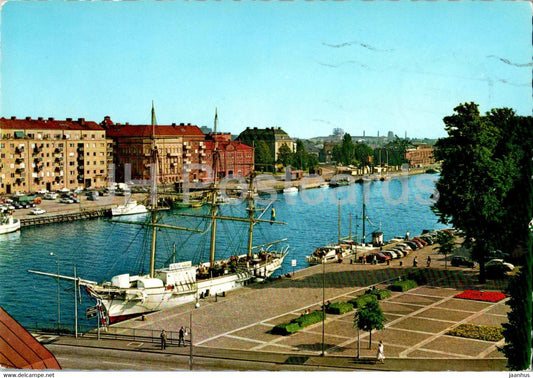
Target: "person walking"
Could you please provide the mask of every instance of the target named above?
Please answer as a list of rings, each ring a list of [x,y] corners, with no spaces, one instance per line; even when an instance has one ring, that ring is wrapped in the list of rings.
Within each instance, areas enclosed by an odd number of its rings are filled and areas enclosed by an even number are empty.
[[[184,333],[185,331],[183,326],[180,327],[179,333],[178,346],[181,346],[182,341],[183,343],[184,348],[185,346],[184,337]]]
[[[165,330],[162,330],[160,335],[161,345],[161,350],[165,350],[166,349],[167,337]]]
[[[383,341],[380,340],[377,351],[377,355],[376,360],[377,362],[384,363],[385,356],[384,355],[384,348]]]
[[[427,267],[429,268],[431,264],[431,258],[429,255],[427,258]]]
[[[418,261],[416,255],[413,260],[413,267],[417,267],[417,265]]]

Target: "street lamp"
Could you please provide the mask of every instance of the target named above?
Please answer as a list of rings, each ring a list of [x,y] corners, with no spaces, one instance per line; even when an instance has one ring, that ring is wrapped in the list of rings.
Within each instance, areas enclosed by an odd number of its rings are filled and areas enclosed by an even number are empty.
[[[322,261],[322,300],[323,298],[322,305],[322,315],[323,319],[322,320],[322,341],[321,352],[320,356],[324,356],[325,354],[324,348],[325,336],[325,258],[323,258]]]
[[[75,312],[74,317],[75,315],[74,324],[75,330],[74,330],[76,339],[78,336],[78,319],[77,304],[78,280],[77,275],[76,264],[69,264],[74,266],[74,306]],[[58,314],[58,333],[60,333],[60,286],[59,282],[60,278],[59,271],[59,257],[52,252],[50,252],[50,256],[56,257],[57,269],[57,292]]]
[[[57,272],[57,331],[59,335],[60,329],[60,292],[59,273],[59,257],[52,252],[50,252],[50,256],[52,256],[56,258]]]

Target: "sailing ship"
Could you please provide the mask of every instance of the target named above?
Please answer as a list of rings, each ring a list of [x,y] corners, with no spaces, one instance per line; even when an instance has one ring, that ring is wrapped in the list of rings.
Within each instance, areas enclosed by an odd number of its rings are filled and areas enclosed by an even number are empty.
[[[159,269],[155,269],[157,233],[159,228],[175,229],[201,233],[205,231],[158,223],[157,200],[157,168],[158,154],[154,139],[152,137],[151,192],[151,222],[141,224],[152,228],[152,235],[150,255],[150,272],[145,275],[120,274],[112,277],[111,281],[99,283],[81,278],[36,271],[29,272],[66,280],[74,280],[79,285],[84,287],[89,295],[96,300],[99,319],[104,319],[106,324],[113,323],[152,312],[166,309],[190,302],[198,302],[200,298],[217,295],[239,288],[251,282],[265,280],[280,268],[288,252],[288,246],[276,251],[270,250],[271,245],[288,240],[283,239],[253,247],[253,229],[256,224],[262,222],[281,224],[285,223],[273,220],[264,220],[260,219],[267,209],[256,209],[252,195],[247,209],[248,217],[238,218],[218,214],[217,198],[218,146],[216,142],[213,157],[213,183],[211,193],[211,210],[208,215],[188,214],[182,216],[207,218],[210,222],[210,260],[204,264],[194,265],[189,261],[174,263]],[[235,255],[225,260],[215,260],[217,220],[237,221],[249,223],[248,236],[248,249],[246,254]],[[155,120],[155,112],[152,104],[152,133],[154,136]],[[253,194],[253,177],[250,177],[250,189]],[[118,223],[138,224],[139,223],[117,220]],[[259,217],[254,216],[258,210],[263,210]],[[217,123],[217,114],[215,114],[215,134]]]
[[[1,213],[0,214],[0,234],[4,234],[14,232],[20,229],[21,225],[20,220],[16,218],[14,218],[11,212],[3,212]]]

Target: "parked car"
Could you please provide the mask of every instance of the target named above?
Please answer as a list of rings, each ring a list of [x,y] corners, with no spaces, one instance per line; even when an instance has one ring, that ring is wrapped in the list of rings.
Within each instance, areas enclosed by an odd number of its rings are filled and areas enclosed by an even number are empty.
[[[510,257],[510,254],[508,253],[503,252],[500,250],[495,250],[490,252],[489,252],[487,256],[492,259],[502,259],[504,260]]]
[[[378,263],[386,262],[386,261],[391,259],[391,257],[389,256],[387,256],[380,252],[375,252],[366,256],[367,263],[372,263],[373,259],[374,261],[374,256],[375,256]]]
[[[506,262],[502,259],[492,259],[485,264],[485,268],[489,268],[492,266],[500,266],[502,267],[504,271],[511,271],[515,268],[513,264]]]
[[[404,243],[408,245],[409,246],[410,246],[413,251],[419,248],[418,244],[414,243],[416,242],[410,241],[408,241]]]
[[[66,197],[62,197],[64,198],[61,198],[59,202],[61,203],[70,204],[74,203],[74,201],[70,198]]]
[[[35,215],[40,215],[46,213],[46,210],[42,209],[38,207],[33,208],[30,212],[30,214]]]
[[[388,251],[383,251],[380,253],[384,253],[382,254],[387,255],[391,257],[391,259],[396,259],[400,257],[396,252],[391,250],[386,250]]]
[[[472,260],[467,257],[463,256],[453,256],[451,260],[451,265],[455,267],[465,266],[470,268],[474,268],[475,264]]]

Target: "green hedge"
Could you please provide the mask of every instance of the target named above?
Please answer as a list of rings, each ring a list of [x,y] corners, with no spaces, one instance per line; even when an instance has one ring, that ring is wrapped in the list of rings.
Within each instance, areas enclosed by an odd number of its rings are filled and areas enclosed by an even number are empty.
[[[289,322],[291,323],[286,323],[277,325],[273,328],[272,332],[273,334],[284,335],[289,335],[296,332],[300,330],[301,328],[298,323]]]
[[[327,306],[326,311],[327,313],[340,315],[348,312],[352,311],[354,307],[352,303],[336,302]]]
[[[315,311],[308,314],[303,315],[297,318],[292,320],[291,323],[296,323],[302,328],[306,327],[313,324],[317,323],[323,320],[324,316],[322,311]]]
[[[503,327],[487,326],[482,325],[466,324],[462,324],[445,333],[448,335],[482,340],[495,342],[500,340],[504,338],[503,333]]]
[[[371,290],[368,294],[376,296],[377,299],[380,300],[388,298],[392,295],[392,292],[390,290],[382,289],[373,289],[375,290]]]
[[[376,296],[371,294],[365,294],[355,298],[351,299],[347,302],[350,303],[355,307],[353,308],[361,308],[365,306],[368,303],[374,300],[378,300]]]
[[[402,292],[409,290],[418,286],[415,280],[405,280],[403,281],[399,281],[389,286],[389,289],[393,291],[397,291]]]

